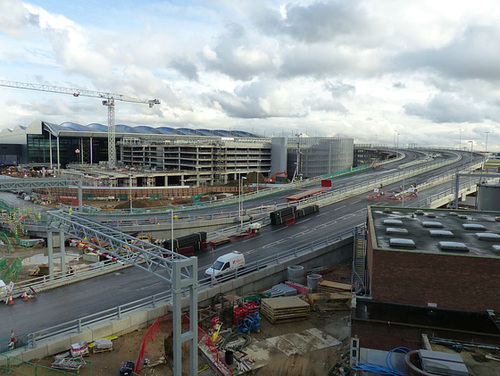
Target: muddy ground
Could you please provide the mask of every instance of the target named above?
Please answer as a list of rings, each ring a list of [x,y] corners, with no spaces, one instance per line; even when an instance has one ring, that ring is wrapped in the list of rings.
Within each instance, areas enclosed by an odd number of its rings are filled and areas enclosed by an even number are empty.
[[[307,320],[272,325],[265,317],[261,321],[261,333],[250,333],[252,341],[259,341],[288,333],[294,333],[313,328],[318,328],[333,336],[344,340],[340,345],[305,353],[287,356],[275,348],[271,355],[271,362],[266,366],[256,371],[257,375],[327,375],[329,370],[335,363],[344,361],[342,356],[348,356],[349,342],[345,335],[349,332],[346,324],[349,311],[324,313],[313,312]],[[84,358],[91,362],[92,376],[99,376],[118,375],[120,366],[123,361],[130,360],[136,362],[147,327],[119,337],[113,341],[113,351],[90,355]],[[171,336],[171,329],[163,328],[148,346],[145,353],[151,364],[165,356],[164,340]],[[149,368],[142,366],[140,376],[165,375],[173,375],[171,357],[167,357],[166,362]],[[208,363],[199,352],[198,370],[204,370],[200,375],[214,375],[215,373],[208,368]],[[189,374],[189,348],[186,344],[183,350],[183,374]],[[34,363],[49,367],[54,360],[54,356],[42,359],[33,360]],[[90,375],[90,366],[88,365],[80,369],[81,376]]]

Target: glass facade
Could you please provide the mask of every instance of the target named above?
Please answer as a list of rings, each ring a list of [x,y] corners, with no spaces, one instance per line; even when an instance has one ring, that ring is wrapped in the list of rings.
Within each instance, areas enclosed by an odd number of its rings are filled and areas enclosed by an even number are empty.
[[[28,163],[33,164],[39,164],[50,165],[50,143],[52,143],[52,162],[55,167],[57,164],[57,138],[53,136],[50,138],[48,133],[44,130],[41,135],[31,134],[27,134]],[[83,157],[83,163],[90,163],[90,139],[77,137],[61,137],[59,140],[59,150],[61,167],[64,168],[67,164],[78,163],[82,163],[82,155]],[[107,161],[107,138],[94,138],[92,141],[92,163],[95,164],[101,161]]]

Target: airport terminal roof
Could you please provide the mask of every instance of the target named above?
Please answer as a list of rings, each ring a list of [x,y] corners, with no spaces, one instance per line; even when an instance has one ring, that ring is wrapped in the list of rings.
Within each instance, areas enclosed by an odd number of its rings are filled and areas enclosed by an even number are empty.
[[[154,135],[186,136],[203,137],[234,137],[259,138],[259,136],[245,131],[233,130],[213,130],[205,129],[183,128],[164,127],[134,126],[122,125],[117,124],[115,128],[116,134]],[[94,123],[87,125],[83,125],[70,122],[65,122],[59,125],[47,122],[43,122],[44,126],[52,133],[55,135],[66,132],[96,133],[103,132],[107,132],[108,128],[105,124]]]
[[[160,127],[142,126],[130,126],[122,124],[116,124],[115,129],[116,135],[120,137],[127,136],[157,136],[166,138],[170,136],[177,137],[191,137],[189,138],[203,137],[222,138],[220,137],[235,138],[247,138],[258,139],[262,137],[252,133],[240,130],[220,130],[188,128],[187,127],[179,128],[168,127],[164,126]],[[71,137],[76,137],[80,136],[87,137],[107,137],[108,126],[98,123],[93,123],[85,125],[69,122],[58,124],[42,121],[34,121],[27,127],[21,126],[17,126],[12,129],[2,129],[0,132],[0,137],[10,137],[14,135],[21,137],[30,134],[42,134],[42,129],[57,137],[59,135]]]
[[[394,207],[371,206],[369,211],[371,230],[375,236],[372,249],[403,250],[410,252],[424,252],[482,256],[496,258],[500,258],[500,212],[475,211],[440,209],[426,209]]]

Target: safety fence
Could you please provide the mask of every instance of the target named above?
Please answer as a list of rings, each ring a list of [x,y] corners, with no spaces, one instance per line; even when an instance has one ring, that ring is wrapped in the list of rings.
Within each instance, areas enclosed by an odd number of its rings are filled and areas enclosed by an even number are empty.
[[[28,348],[36,348],[37,342],[51,339],[57,336],[73,333],[80,333],[94,324],[101,323],[107,320],[120,320],[125,314],[148,308],[153,308],[161,304],[172,303],[172,295],[170,291],[166,291],[115,307],[47,328],[28,334],[24,346]],[[242,275],[293,259],[305,254],[316,251],[327,246],[329,246],[353,236],[353,230],[347,230],[315,241],[304,246],[297,247],[259,259],[257,261],[247,264],[243,270],[237,270],[215,279],[211,278],[203,278],[199,280],[198,291],[202,291],[212,287],[216,284],[238,277]],[[4,353],[8,351],[7,343],[0,342],[0,353]]]

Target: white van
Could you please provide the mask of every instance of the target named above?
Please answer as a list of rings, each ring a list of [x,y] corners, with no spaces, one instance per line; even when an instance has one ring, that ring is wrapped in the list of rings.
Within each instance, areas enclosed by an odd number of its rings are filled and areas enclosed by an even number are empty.
[[[233,272],[245,266],[245,259],[243,253],[236,251],[220,256],[213,264],[213,265],[205,271],[205,277],[216,277],[228,273]]]

